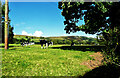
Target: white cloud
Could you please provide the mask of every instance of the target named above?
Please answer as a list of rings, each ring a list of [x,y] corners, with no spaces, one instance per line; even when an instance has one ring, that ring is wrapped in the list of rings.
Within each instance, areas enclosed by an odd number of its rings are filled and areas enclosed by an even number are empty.
[[[95,38],[97,36],[92,35],[90,36],[85,36],[87,37],[91,38],[89,37]]]
[[[39,37],[43,34],[42,31],[34,31],[36,32],[32,35]]]
[[[89,35],[91,34],[87,35],[89,34],[82,35],[72,34],[63,34],[63,36],[85,36],[91,38],[89,37],[95,38],[96,37],[96,33],[95,35]]]
[[[42,34],[42,31],[35,31],[35,33],[31,34],[33,33],[27,33],[27,32],[23,30],[22,33],[22,35],[33,36],[39,37],[42,36],[43,32]]]
[[[22,35],[32,36],[32,34],[30,33],[25,32],[27,31],[22,31]]]
[[[80,36],[85,36],[91,38],[89,37],[96,38],[96,34],[92,35],[88,34],[90,35],[87,34],[86,35],[82,35]]]
[[[13,34],[16,35],[16,33]]]
[[[63,34],[63,36],[71,36],[71,34]]]

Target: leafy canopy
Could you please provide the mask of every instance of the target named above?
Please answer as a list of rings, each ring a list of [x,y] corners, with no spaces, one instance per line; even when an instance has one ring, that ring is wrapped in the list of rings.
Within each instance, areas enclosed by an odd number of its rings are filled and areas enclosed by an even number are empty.
[[[119,9],[120,5],[119,5],[120,3],[116,2],[117,3],[107,2],[59,2],[58,8],[62,10],[62,16],[66,17],[65,18],[64,24],[67,26],[65,27],[66,33],[81,31],[84,31],[86,33],[93,34],[102,32],[106,32],[110,29],[108,28],[112,28],[112,29],[116,26],[117,28],[120,24],[120,20],[117,20],[120,18],[119,13],[120,15],[120,11]],[[81,18],[85,17],[84,18],[85,25],[79,26],[77,26],[77,24],[79,21],[80,20],[84,20]]]

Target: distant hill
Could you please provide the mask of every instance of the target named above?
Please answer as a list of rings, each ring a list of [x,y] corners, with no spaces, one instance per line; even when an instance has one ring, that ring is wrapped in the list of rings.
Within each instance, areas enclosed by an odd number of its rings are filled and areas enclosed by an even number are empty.
[[[61,41],[59,40],[63,41],[67,40],[71,41],[75,41],[79,42],[84,41],[96,41],[96,38],[92,38],[84,36],[65,36],[51,37],[37,37],[33,36],[19,35],[14,35],[14,38],[18,39],[22,39],[23,38],[24,39],[31,38],[31,40],[35,42],[39,42],[40,39],[45,39],[55,41],[59,41],[57,40]]]
[[[81,37],[82,41],[84,39],[89,39],[90,38],[95,39],[95,38],[83,36],[59,36],[57,37],[44,37],[43,38],[58,39],[80,39]],[[14,35],[14,38],[24,38],[28,37],[29,38],[34,37],[32,38],[39,39],[43,37],[41,36],[41,37],[32,36],[20,35]]]

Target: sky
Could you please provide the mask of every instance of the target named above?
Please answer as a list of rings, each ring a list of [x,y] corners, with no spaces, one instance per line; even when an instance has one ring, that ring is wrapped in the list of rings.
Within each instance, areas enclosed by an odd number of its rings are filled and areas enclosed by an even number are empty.
[[[45,37],[56,36],[81,36],[96,37],[96,35],[85,34],[85,33],[80,31],[76,33],[74,33],[66,34],[65,30],[63,29],[65,28],[64,21],[65,20],[63,16],[61,15],[61,11],[58,7],[58,2],[9,2],[9,7],[10,11],[9,16],[11,20],[11,24],[14,28],[14,34],[21,35],[35,36],[39,37],[41,36]],[[84,21],[81,20],[79,23],[80,25],[84,24]]]

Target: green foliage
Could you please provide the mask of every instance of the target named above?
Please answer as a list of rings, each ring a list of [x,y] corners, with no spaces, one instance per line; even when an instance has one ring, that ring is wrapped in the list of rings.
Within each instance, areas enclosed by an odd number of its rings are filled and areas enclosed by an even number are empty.
[[[71,41],[70,40],[66,40],[65,39],[64,44],[71,44]]]
[[[21,43],[19,39],[14,38],[13,40],[14,42],[12,43],[20,44]]]
[[[40,37],[40,39],[46,39],[44,37]]]
[[[55,44],[59,44],[57,42],[57,40],[53,40],[54,45]]]
[[[102,40],[99,40],[103,42],[101,44],[107,45],[106,46],[106,50],[105,48],[104,52],[107,58],[108,56],[111,61],[111,63],[115,63],[119,65],[120,65],[120,49],[119,51],[120,45],[120,14],[120,2],[59,2],[58,8],[62,10],[62,16],[66,17],[64,23],[66,27],[65,26],[66,33],[81,31],[85,31],[83,32],[90,34],[95,34],[103,36]],[[79,20],[83,20],[84,17],[84,20],[85,24],[80,26],[78,24]]]
[[[13,39],[14,33],[13,35],[13,30],[14,28],[9,25],[9,43],[14,43]]]
[[[28,36],[24,37],[27,38],[28,38]]]
[[[85,33],[94,34],[99,32],[102,31],[106,30],[107,29],[102,27],[107,27],[109,26],[105,23],[108,23],[108,20],[106,20],[106,17],[109,17],[108,12],[110,11],[109,8],[110,10],[109,6],[113,3],[104,2],[106,3],[96,2],[87,2],[83,3],[79,2],[59,2],[59,7],[58,5],[59,9],[63,10],[62,11],[62,14],[65,18],[64,24],[66,25],[65,29],[67,33],[80,31],[84,31]],[[80,21],[78,20],[83,20],[82,18],[84,17],[85,25],[79,26],[77,26],[77,23]],[[100,20],[97,20],[98,19]]]
[[[4,27],[5,15],[5,4],[3,4],[2,7],[2,22],[3,20],[2,25],[2,43],[4,43],[4,36],[5,38],[4,33]],[[14,42],[13,39],[14,33],[13,35],[13,30],[14,28],[10,25],[10,21],[8,24],[9,30],[9,40],[8,41],[9,43],[13,43]],[[11,20],[9,18],[8,16],[8,20]]]
[[[22,38],[21,40],[20,38],[20,42],[25,42],[26,40]]]
[[[49,42],[52,40],[49,38],[44,38]]]
[[[2,23],[1,25],[2,17],[2,11],[1,0],[0,2],[0,43],[2,43]]]
[[[2,2],[0,0],[0,16],[3,16],[1,15],[2,13],[2,4],[1,6]]]
[[[27,42],[30,42],[32,40],[29,38],[28,37]]]
[[[119,45],[120,41],[120,31],[117,31],[119,30],[115,28],[114,30],[110,29],[112,30],[108,30],[110,31],[106,34],[102,34],[104,35],[104,39],[103,37],[106,47],[106,50],[105,48],[104,52],[107,57],[106,58],[113,63],[118,64],[116,65],[120,65],[119,61],[120,63],[120,43]],[[119,33],[119,34],[118,35],[118,33]]]
[[[20,38],[22,39],[13,38],[15,39],[13,39],[14,43],[19,44],[23,43],[24,42],[33,42],[29,40],[31,39]]]
[[[30,38],[33,39],[33,37]]]

